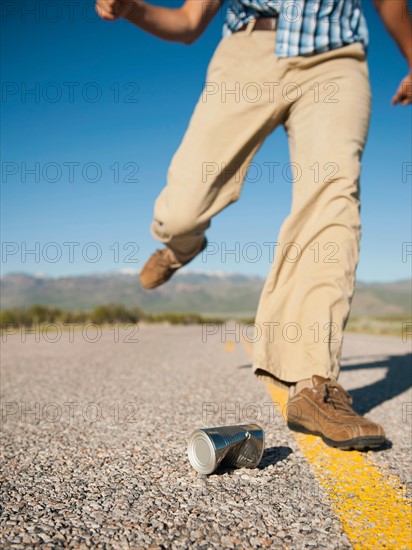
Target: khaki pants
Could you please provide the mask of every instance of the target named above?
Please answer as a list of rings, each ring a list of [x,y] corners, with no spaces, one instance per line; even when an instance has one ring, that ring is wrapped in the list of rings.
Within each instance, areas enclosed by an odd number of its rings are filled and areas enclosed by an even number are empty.
[[[338,377],[344,327],[349,314],[358,259],[360,232],[359,180],[362,154],[368,131],[371,99],[367,64],[362,46],[358,43],[317,55],[277,58],[275,52],[276,31],[253,30],[253,21],[245,31],[221,39],[208,67],[206,83],[183,139],[169,166],[167,185],[156,200],[154,218],[151,230],[154,237],[171,248],[183,264],[199,250],[212,217],[239,198],[247,167],[267,136],[282,123],[288,135],[291,163],[296,168],[291,211],[281,227],[273,265],[261,295],[256,318],[256,336],[254,346],[254,374],[271,376],[284,383],[292,383],[315,374],[334,378]]]

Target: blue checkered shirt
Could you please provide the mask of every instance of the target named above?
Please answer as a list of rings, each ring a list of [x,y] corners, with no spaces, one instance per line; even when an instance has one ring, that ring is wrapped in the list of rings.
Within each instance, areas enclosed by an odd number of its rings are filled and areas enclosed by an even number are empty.
[[[361,42],[366,53],[368,44],[368,29],[361,5],[361,0],[228,0],[229,2],[223,27],[223,36],[230,35],[251,20],[260,17],[278,16],[276,43],[276,56],[281,57],[315,54],[338,48],[356,42]],[[222,4],[227,0],[221,0]]]

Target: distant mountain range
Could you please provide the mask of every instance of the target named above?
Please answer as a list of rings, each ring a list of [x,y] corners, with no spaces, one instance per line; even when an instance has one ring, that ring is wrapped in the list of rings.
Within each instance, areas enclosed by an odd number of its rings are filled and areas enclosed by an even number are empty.
[[[153,291],[146,291],[139,286],[137,272],[115,272],[103,274],[58,277],[34,276],[22,273],[8,274],[1,278],[1,309],[23,308],[35,304],[53,306],[66,310],[91,309],[97,305],[112,303],[119,303],[128,307],[137,306],[150,313],[156,313],[169,311],[180,312],[195,312],[206,315],[245,317],[254,315],[264,281],[263,277],[237,274],[209,272],[197,272],[185,270],[177,274],[165,285]],[[358,283],[352,307],[352,316],[393,316],[410,315],[412,306],[411,297],[412,280],[403,280],[390,283]]]

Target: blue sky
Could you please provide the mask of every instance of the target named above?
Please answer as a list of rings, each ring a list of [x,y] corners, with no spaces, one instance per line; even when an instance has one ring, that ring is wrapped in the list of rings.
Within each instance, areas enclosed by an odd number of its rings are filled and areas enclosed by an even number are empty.
[[[192,111],[201,92],[208,63],[221,36],[222,15],[218,14],[203,36],[191,46],[164,42],[123,21],[109,23],[96,18],[93,1],[15,1],[4,1],[2,9],[2,253],[2,274],[18,271],[56,275],[103,272],[121,269],[139,269],[158,244],[149,233],[154,200],[165,184],[168,165],[182,138]],[[410,277],[411,271],[411,208],[411,108],[392,107],[389,101],[409,68],[368,0],[363,3],[369,26],[370,42],[368,56],[373,98],[372,120],[364,158],[361,184],[363,227],[358,279],[365,281],[387,281]],[[208,236],[217,253],[209,255],[206,263],[197,258],[189,268],[266,275],[270,266],[269,247],[262,243],[276,241],[280,226],[290,207],[291,184],[279,175],[273,183],[264,173],[258,182],[246,181],[240,200],[213,219]],[[280,127],[267,140],[253,161],[262,166],[266,162],[279,162],[282,168],[289,162],[285,131]],[[225,254],[225,250],[235,249],[237,254]],[[177,6],[181,3],[174,0],[167,6]]]

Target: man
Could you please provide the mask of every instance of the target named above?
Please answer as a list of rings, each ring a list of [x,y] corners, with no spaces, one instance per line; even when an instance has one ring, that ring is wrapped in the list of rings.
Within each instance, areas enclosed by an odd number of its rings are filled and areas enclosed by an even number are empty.
[[[257,376],[269,378],[272,383],[290,388],[287,425],[292,429],[321,436],[327,444],[345,449],[363,449],[381,446],[386,439],[382,427],[358,415],[351,407],[351,398],[337,382],[344,330],[352,300],[359,249],[360,227],[359,181],[362,155],[368,131],[371,99],[366,54],[368,34],[360,0],[231,0],[227,11],[223,36],[209,64],[205,86],[183,139],[169,166],[167,185],[156,200],[151,234],[166,247],[155,252],[141,271],[140,282],[148,290],[162,284],[203,250],[207,244],[205,233],[213,216],[238,199],[247,167],[266,137],[279,125],[284,125],[288,136],[292,165],[299,168],[299,177],[295,177],[291,212],[283,224],[273,265],[260,299],[256,319],[260,336],[254,350],[254,371]],[[161,39],[190,44],[203,32],[222,4],[223,0],[186,0],[180,9],[172,9],[154,6],[140,0],[97,0],[97,10],[103,19],[112,20],[122,17]],[[375,0],[375,5],[385,25],[412,68],[411,19],[406,0]],[[392,103],[410,104],[412,100],[412,73],[401,82]]]

